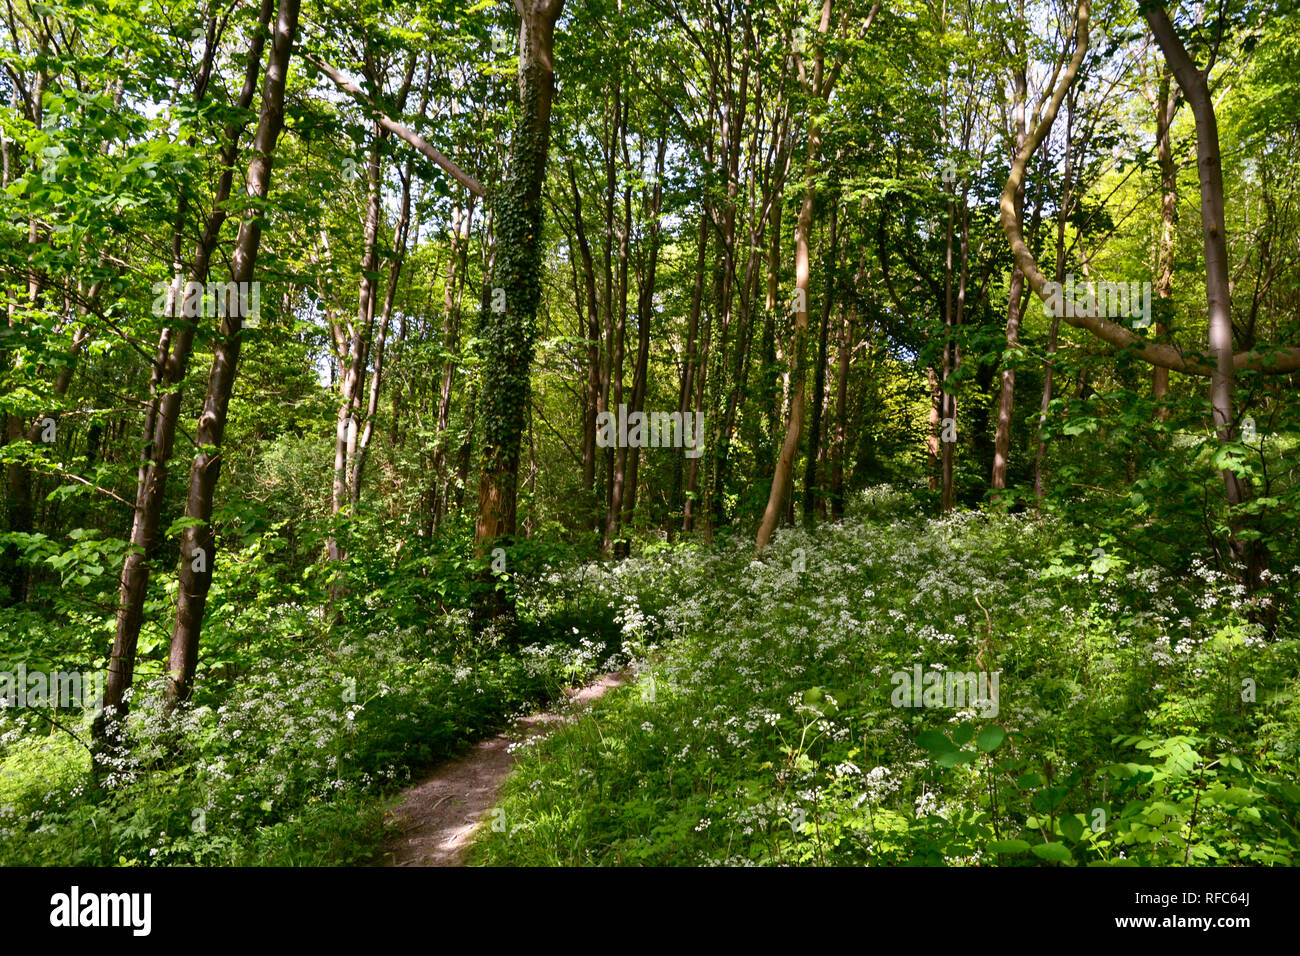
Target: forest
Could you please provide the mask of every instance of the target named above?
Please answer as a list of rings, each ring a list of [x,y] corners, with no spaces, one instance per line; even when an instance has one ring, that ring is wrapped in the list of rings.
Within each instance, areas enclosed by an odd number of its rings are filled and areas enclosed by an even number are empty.
[[[359,866],[1291,867],[1300,834],[1300,4],[1277,0],[4,0],[0,31],[0,865],[28,867]]]

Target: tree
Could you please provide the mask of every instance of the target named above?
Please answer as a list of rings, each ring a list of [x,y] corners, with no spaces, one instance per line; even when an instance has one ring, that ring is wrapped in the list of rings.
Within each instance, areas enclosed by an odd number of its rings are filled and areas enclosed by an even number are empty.
[[[204,612],[216,561],[215,542],[211,526],[214,497],[222,461],[222,445],[231,395],[237,373],[244,326],[242,313],[228,299],[221,322],[221,328],[196,433],[197,454],[192,462],[185,508],[185,526],[181,536],[178,605],[169,648],[167,699],[172,707],[188,698],[194,677]],[[250,203],[241,220],[231,263],[232,283],[252,282],[263,231],[263,205],[267,199],[276,144],[284,124],[284,101],[293,46],[297,36],[300,0],[281,0],[271,36],[271,52],[267,64],[253,156],[244,192]]]
[[[1210,363],[1200,353],[1188,352],[1168,343],[1155,343],[1093,311],[1067,310],[1065,321],[1155,366],[1208,378],[1213,420],[1221,445],[1229,445],[1235,437],[1233,394],[1236,372],[1246,369],[1276,374],[1300,369],[1300,347],[1252,348],[1234,354],[1228,284],[1224,195],[1217,123],[1205,74],[1194,65],[1163,7],[1151,5],[1143,12],[1190,106],[1196,123],[1209,330]],[[1080,0],[1075,10],[1074,51],[1040,120],[1014,162],[1001,198],[1002,222],[1017,263],[1035,292],[1047,300],[1046,281],[1025,241],[1015,197],[1030,159],[1050,130],[1066,92],[1074,82],[1088,45],[1090,0]],[[1233,523],[1227,543],[1247,588],[1258,588],[1265,558],[1260,549],[1248,549],[1238,535],[1241,517],[1237,509],[1249,496],[1249,487],[1220,454],[1217,458]]]
[[[517,529],[517,473],[521,440],[530,404],[530,379],[536,334],[536,318],[541,295],[542,230],[543,219],[542,190],[549,148],[551,107],[555,84],[553,63],[554,29],[564,0],[515,0],[520,19],[518,76],[520,112],[512,136],[509,167],[505,182],[495,203],[497,247],[492,292],[481,315],[484,354],[482,409],[484,431],[475,540],[476,555],[483,556],[491,547],[508,546]],[[508,614],[510,610],[499,591],[490,590],[483,610],[490,619]]]
[[[131,687],[150,574],[149,558],[160,528],[170,462],[173,455],[182,399],[181,385],[187,373],[198,325],[191,319],[203,313],[201,302],[227,214],[240,138],[248,122],[233,119],[226,124],[220,164],[221,173],[214,192],[213,203],[186,275],[180,273],[182,230],[188,198],[182,194],[172,238],[173,258],[177,273],[167,291],[166,314],[172,323],[163,329],[151,372],[150,395],[144,418],[142,455],[138,476],[129,550],[123,564],[115,630],[104,697],[104,713],[125,712],[125,695]],[[263,0],[251,37],[242,88],[236,102],[236,116],[247,113],[257,89],[268,24],[275,9],[274,0]],[[215,54],[215,24],[208,34],[204,63],[209,66]],[[202,99],[207,87],[206,76],[196,90],[196,100]]]
[[[807,68],[802,53],[796,50],[801,85],[810,105],[805,162],[805,188],[795,232],[795,249],[794,340],[791,347],[792,391],[785,435],[777,461],[766,508],[756,538],[756,550],[761,553],[767,546],[780,518],[783,502],[788,494],[803,424],[805,400],[805,364],[803,356],[808,329],[808,299],[810,282],[809,245],[815,198],[815,170],[820,161],[821,129],[818,121],[820,112],[829,99],[839,73],[841,60],[826,70],[824,42],[829,33],[834,0],[824,0],[817,31],[821,41],[812,57],[811,70]],[[878,8],[878,4],[872,7],[866,21],[868,30]]]

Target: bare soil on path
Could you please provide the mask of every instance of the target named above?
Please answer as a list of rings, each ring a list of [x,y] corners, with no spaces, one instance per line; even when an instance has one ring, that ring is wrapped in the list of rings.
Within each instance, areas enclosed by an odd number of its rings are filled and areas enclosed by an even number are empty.
[[[511,729],[475,744],[467,753],[434,769],[424,781],[402,792],[400,804],[390,812],[390,819],[399,832],[384,848],[376,864],[383,866],[460,866],[474,834],[486,814],[498,801],[502,785],[517,757],[509,750],[512,743],[541,736],[552,726],[573,718],[574,713],[625,681],[627,671],[608,674],[581,689],[565,689],[567,700],[559,709],[531,714],[518,719]]]

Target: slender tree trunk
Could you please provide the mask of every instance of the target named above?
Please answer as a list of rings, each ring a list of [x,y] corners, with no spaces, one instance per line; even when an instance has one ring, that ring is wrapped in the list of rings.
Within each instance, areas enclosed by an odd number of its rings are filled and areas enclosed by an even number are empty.
[[[1065,133],[1064,168],[1056,215],[1056,252],[1054,281],[1063,284],[1066,270],[1066,227],[1074,207],[1074,165],[1072,153],[1075,99],[1072,94],[1068,99]],[[1046,448],[1045,433],[1054,384],[1056,351],[1058,343],[1061,315],[1055,312],[1051,317],[1044,367],[1044,381],[1039,411],[1034,469],[1034,498],[1040,505],[1044,495],[1044,465]]]
[[[360,500],[364,468],[373,434],[382,382],[384,356],[389,328],[405,254],[410,220],[411,180],[411,164],[409,160],[399,174],[402,184],[392,255],[389,265],[386,292],[379,325],[368,351],[373,354],[373,369],[370,376],[364,420],[357,427],[359,432],[348,481],[351,505],[354,511]],[[415,70],[416,58],[414,54],[409,57],[397,98],[398,110],[404,109]],[[369,324],[373,327],[373,312],[378,288],[372,283],[370,293]],[[377,146],[386,138],[388,130],[376,130]],[[427,91],[418,111],[423,115],[427,110],[428,96]],[[378,86],[377,78],[372,78],[372,84]],[[365,364],[360,371],[364,378]]]
[[[713,322],[713,313],[707,310],[704,314],[700,343],[699,357],[696,365],[694,407],[697,411],[704,409],[707,392],[709,365],[712,355],[711,350]],[[687,464],[686,489],[686,501],[684,509],[684,531],[689,532],[695,530],[695,519],[702,506],[699,493],[700,462],[704,459],[702,455],[690,459]],[[706,539],[711,535],[711,530],[707,525],[708,509],[704,509],[706,526],[704,530]]]
[[[831,521],[840,522],[844,515],[844,469],[847,447],[848,386],[852,355],[854,321],[857,307],[851,303],[847,309],[841,309],[841,326],[838,334],[834,436],[831,451]]]
[[[585,296],[585,336],[587,340],[587,374],[584,391],[583,485],[589,496],[594,496],[597,467],[597,421],[603,401],[601,391],[601,327],[593,257],[584,219],[581,196],[573,164],[570,159],[567,169],[574,205],[574,226],[581,262],[583,285]],[[594,508],[587,520],[589,528],[595,526],[596,514]]]
[[[810,282],[809,247],[815,197],[814,173],[820,162],[821,128],[815,118],[809,124],[805,172],[806,185],[795,232],[796,262],[795,328],[791,354],[791,400],[786,432],[776,466],[767,504],[756,538],[756,550],[760,553],[766,549],[780,517],[783,504],[790,489],[792,472],[803,426],[805,398],[805,366],[803,355],[808,329],[808,298]],[[824,46],[819,44],[810,78],[800,69],[805,92],[813,103],[827,104],[838,73],[838,66],[825,73]],[[818,32],[823,40],[829,33],[833,0],[823,0]],[[875,4],[868,18],[868,26],[879,7]]]
[[[103,744],[109,721],[126,712],[126,694],[133,682],[135,661],[150,573],[149,559],[160,525],[169,467],[173,452],[182,396],[179,388],[188,370],[196,328],[196,296],[185,294],[178,274],[167,292],[166,309],[172,323],[162,331],[152,374],[151,393],[143,429],[144,446],[139,468],[129,551],[124,560],[120,579],[119,600],[103,704],[103,718],[95,726],[96,745]],[[221,158],[221,175],[216,186],[213,206],[196,250],[187,278],[201,287],[207,282],[212,257],[227,216],[225,205],[233,185],[233,169],[246,121],[228,124],[224,130],[226,145]],[[275,9],[275,0],[262,0],[257,28],[250,41],[244,81],[237,103],[241,111],[249,108],[257,89],[265,43],[265,31]],[[181,236],[178,229],[173,240],[173,259],[178,265]]]
[[[632,227],[630,181],[623,190],[623,217],[619,233],[618,256],[618,289],[616,299],[617,315],[614,319],[614,335],[611,365],[611,409],[616,418],[624,415],[624,380],[626,345],[626,324],[628,296],[628,268],[630,235]],[[603,549],[606,554],[611,554],[619,546],[620,522],[626,485],[628,449],[625,443],[619,442],[614,450]],[[617,143],[625,148],[627,132],[627,105],[622,100],[620,88],[616,83],[614,90],[614,107],[616,118],[610,147],[613,156]]]
[[[387,288],[373,347],[373,367],[370,377],[364,422],[358,442],[350,483],[352,504],[354,509],[359,502],[363,473],[374,429],[382,383],[386,343],[395,301],[397,288],[403,265],[410,221],[411,167],[408,162],[402,177],[403,186],[399,206],[399,215],[394,236],[393,256],[389,268]]]
[[[182,534],[177,614],[170,643],[167,696],[170,707],[188,698],[195,671],[204,610],[215,564],[215,548],[211,521],[215,489],[221,466],[222,445],[229,403],[237,371],[242,335],[242,319],[230,314],[239,310],[225,308],[196,435],[199,451],[192,463],[184,517],[190,520]],[[292,50],[297,34],[300,0],[280,0],[266,72],[259,121],[244,193],[254,208],[264,202],[269,189],[274,152],[284,119],[284,96]],[[241,220],[231,266],[231,280],[238,283],[252,282],[261,238],[261,220],[251,208]]]
[[[638,294],[638,346],[634,369],[631,411],[644,412],[648,381],[648,366],[660,239],[662,192],[661,180],[667,146],[667,134],[663,133],[658,142],[655,166],[655,181],[647,201],[643,203],[648,224],[646,263]],[[632,524],[636,503],[640,452],[633,452],[628,464],[623,520],[625,524]]]
[[[1192,111],[1197,135],[1197,158],[1205,267],[1210,350],[1216,362],[1210,376],[1210,395],[1214,424],[1221,443],[1235,441],[1237,425],[1234,408],[1235,374],[1223,180],[1217,120],[1205,73],[1196,67],[1176,33],[1163,7],[1152,5],[1142,11]],[[1242,569],[1242,582],[1253,592],[1260,584],[1259,576],[1266,560],[1260,547],[1248,547],[1239,535],[1242,519],[1234,513],[1230,518],[1229,552]],[[1221,472],[1228,504],[1233,511],[1252,495],[1248,483],[1226,468]]]
[[[995,493],[1006,488],[1014,403],[1015,369],[1012,354],[1019,346],[1020,310],[1025,283],[1024,276],[1019,267],[1013,265],[1008,293],[1006,331],[1006,357],[1003,362],[996,422],[993,465],[990,486]],[[1017,33],[1016,46],[1016,62],[1013,73],[1016,145],[1012,157],[1012,162],[1024,146],[1027,136],[1026,105],[1028,94],[1023,33]],[[1016,214],[1023,215],[1024,184],[1022,180],[1015,192]],[[1019,1],[1018,7],[1020,22],[1024,21],[1023,0]]]
[[[838,253],[838,197],[832,197],[826,273],[828,278],[823,298],[816,365],[814,371],[814,385],[804,483],[803,518],[806,526],[811,528],[815,521],[815,510],[818,504],[817,467],[819,455],[824,449],[821,439],[828,344],[829,323],[837,289],[834,273],[834,266]]]
[[[359,425],[357,415],[367,360],[367,344],[372,333],[377,287],[374,277],[378,263],[377,250],[379,222],[382,202],[381,188],[382,182],[380,152],[382,128],[375,122],[367,172],[367,200],[363,231],[357,313],[347,338],[349,350],[338,357],[342,371],[336,427],[331,504],[331,512],[336,520],[354,499],[349,486],[349,476],[356,452]],[[337,539],[332,533],[327,541],[327,553],[330,564],[339,565],[346,556]],[[335,604],[345,595],[345,584],[341,577],[342,572],[336,567],[336,577],[331,587],[330,603]]]
[[[929,433],[927,444],[927,486],[930,491],[938,491],[940,487],[940,448],[941,424],[945,402],[937,370],[932,366],[927,366],[926,371],[930,398],[928,419]]]
[[[471,193],[464,207],[457,205],[453,211],[453,229],[444,288],[442,343],[448,357],[443,366],[438,394],[437,437],[429,479],[433,501],[431,507],[430,528],[434,527],[447,512],[450,502],[449,490],[451,485],[448,459],[450,436],[450,411],[461,343],[462,305],[468,269],[468,250],[475,208],[475,198]],[[466,406],[472,420],[472,405]]]
[[[9,532],[26,533],[32,531],[34,514],[30,470],[21,460],[9,462],[6,467]],[[11,604],[25,601],[28,581],[26,570],[18,558],[18,549],[11,545],[0,550],[0,571],[9,584]],[[24,115],[36,130],[43,130],[43,96],[49,81],[49,75],[43,67],[38,70],[31,90],[24,98]],[[0,411],[0,422],[4,423],[4,445],[21,440],[27,430],[23,418]],[[27,283],[28,307],[35,307],[40,299],[45,277],[40,269],[32,268]],[[30,218],[28,228],[29,255],[35,260],[36,246],[48,243],[47,230],[42,228],[35,218]],[[48,55],[51,37],[40,21],[36,18],[37,52],[42,60]],[[19,299],[15,293],[9,303],[8,324],[11,330],[18,326]],[[13,85],[14,100],[18,100],[18,89]],[[33,157],[34,168],[39,168],[40,162]],[[6,166],[6,180],[12,175]],[[7,147],[4,156],[10,158]]]
[[[1161,73],[1159,92],[1156,103],[1157,115],[1157,154],[1161,175],[1161,230],[1154,291],[1156,320],[1155,331],[1157,338],[1163,342],[1169,333],[1167,318],[1172,306],[1173,269],[1176,234],[1178,194],[1177,187],[1177,167],[1173,157],[1171,131],[1172,123],[1179,104],[1177,91],[1171,88],[1171,74],[1166,70]],[[1152,395],[1158,406],[1157,415],[1162,421],[1168,419],[1169,411],[1164,404],[1169,388],[1169,369],[1153,365],[1152,374]]]
[[[705,266],[708,240],[707,209],[702,206],[700,217],[695,277],[687,320],[687,334],[683,356],[683,368],[677,409],[685,422],[694,398],[694,381],[699,363],[697,353],[700,313],[703,295]],[[684,502],[682,495],[685,456],[674,456],[672,498],[670,504],[670,514],[675,514],[680,510],[683,515],[683,531],[690,531],[689,518],[692,502],[688,499]]]
[[[805,398],[804,380],[805,364],[802,359],[808,328],[808,298],[810,282],[809,244],[816,188],[811,181],[820,141],[818,129],[814,124],[809,133],[808,164],[805,170],[810,179],[806,187],[795,231],[796,261],[795,333],[791,351],[792,377],[792,392],[786,432],[777,461],[768,501],[756,540],[756,548],[760,553],[766,548],[779,520],[792,473],[803,425]]]
[[[944,282],[945,294],[943,309],[945,332],[941,362],[940,399],[940,413],[942,432],[954,437],[957,412],[956,396],[949,383],[956,371],[955,330],[957,324],[953,298],[953,204],[950,198],[948,205],[948,217]],[[949,513],[953,506],[953,489],[956,441],[941,434],[940,443],[940,468],[941,512]]]
[[[782,224],[782,197],[778,195],[775,199],[775,210],[768,253],[767,284],[765,300],[764,322],[760,346],[763,365],[762,395],[765,399],[765,432],[769,442],[761,460],[765,471],[775,470],[776,439],[781,423],[782,385],[782,372],[777,353],[777,334],[778,302]]]

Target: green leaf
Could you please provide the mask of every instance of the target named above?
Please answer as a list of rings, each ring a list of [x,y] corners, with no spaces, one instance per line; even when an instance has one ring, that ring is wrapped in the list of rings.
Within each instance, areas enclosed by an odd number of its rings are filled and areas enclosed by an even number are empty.
[[[973,751],[967,750],[958,750],[941,754],[937,758],[937,762],[941,767],[950,768],[959,764],[967,764],[976,761],[976,755]]]
[[[1005,729],[997,725],[990,725],[981,731],[977,739],[977,744],[980,750],[986,753],[992,753],[1002,744],[1006,736]]]
[[[917,745],[933,754],[941,754],[954,752],[957,748],[945,734],[937,730],[925,730],[920,733],[916,740]]]
[[[997,854],[1014,854],[1023,853],[1031,849],[1031,845],[1027,841],[1016,839],[993,841],[988,846],[989,850]]]
[[[1231,787],[1222,794],[1222,801],[1231,805],[1244,806],[1254,802],[1258,795],[1252,791],[1243,788],[1235,787]]]
[[[203,527],[206,523],[202,518],[184,516],[182,515],[174,520],[166,530],[165,535],[169,537],[179,534],[189,527]]]
[[[1066,814],[1061,817],[1059,823],[1062,834],[1068,839],[1073,842],[1078,842],[1084,834],[1084,824],[1075,814]]]
[[[1073,856],[1066,847],[1058,843],[1048,843],[1031,847],[1031,852],[1036,856],[1046,861],[1059,863],[1072,862]]]

